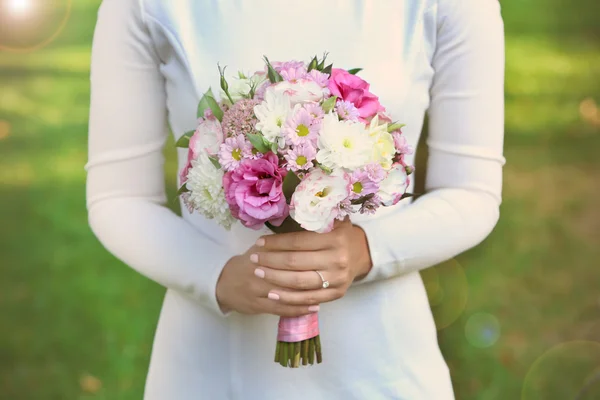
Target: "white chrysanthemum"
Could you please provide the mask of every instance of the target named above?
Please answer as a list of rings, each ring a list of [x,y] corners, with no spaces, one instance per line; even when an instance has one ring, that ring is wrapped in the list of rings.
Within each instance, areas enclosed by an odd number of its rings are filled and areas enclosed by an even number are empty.
[[[279,142],[283,139],[282,132],[282,128],[289,115],[292,113],[292,109],[289,96],[283,93],[276,93],[270,86],[265,93],[265,100],[258,105],[254,107],[254,113],[259,121],[255,128],[262,133],[264,137],[272,143]]]
[[[228,230],[235,221],[230,212],[229,207],[226,201],[222,182],[223,174],[222,170],[215,168],[205,152],[202,152],[197,159],[192,161],[192,167],[187,176],[186,186],[189,191],[186,197],[188,206],[197,211],[208,219],[214,219]]]
[[[276,93],[284,93],[288,95],[292,105],[316,102],[323,100],[325,96],[329,94],[329,89],[322,87],[314,81],[306,79],[303,79],[295,82],[285,81],[279,82],[270,87]]]
[[[396,151],[393,136],[387,132],[388,123],[379,124],[379,117],[375,116],[371,121],[370,125],[367,128],[369,135],[373,141],[371,157],[372,162],[380,164],[384,169],[388,170],[392,167],[394,155]]]
[[[347,121],[340,121],[336,114],[331,113],[324,116],[321,128],[321,133],[318,139],[318,146],[319,150],[316,157],[318,162],[331,169],[344,168],[352,170],[359,168],[370,162],[372,151],[373,142],[363,124],[359,122]]]

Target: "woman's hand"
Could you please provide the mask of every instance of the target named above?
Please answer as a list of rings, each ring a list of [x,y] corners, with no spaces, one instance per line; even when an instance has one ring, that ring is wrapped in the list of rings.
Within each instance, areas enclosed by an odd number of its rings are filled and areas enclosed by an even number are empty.
[[[256,264],[255,274],[275,287],[270,290],[269,297],[276,303],[299,306],[312,305],[335,300],[343,297],[353,281],[366,275],[372,266],[367,240],[363,230],[346,220],[337,223],[333,231],[323,234],[312,232],[298,232],[263,236],[256,243],[258,250],[250,255],[250,260]],[[330,284],[328,288],[324,289],[321,277],[314,271],[319,271]]]
[[[299,305],[293,305],[275,301],[268,298],[269,292],[278,292],[282,289],[271,283],[258,277],[255,273],[255,266],[250,260],[250,256],[260,250],[257,246],[253,246],[243,255],[232,257],[224,267],[216,287],[217,300],[223,312],[234,310],[243,314],[261,314],[265,313],[289,317],[305,315],[319,310],[318,303],[307,303]]]

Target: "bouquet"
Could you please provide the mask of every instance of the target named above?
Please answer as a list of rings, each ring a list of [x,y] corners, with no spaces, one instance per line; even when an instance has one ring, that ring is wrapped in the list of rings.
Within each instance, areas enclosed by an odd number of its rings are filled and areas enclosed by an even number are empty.
[[[411,195],[405,192],[414,168],[404,162],[404,156],[413,152],[402,133],[402,124],[392,121],[366,81],[357,76],[360,69],[343,70],[326,64],[327,53],[320,59],[314,56],[308,63],[296,61],[271,63],[265,56],[265,69],[248,76],[241,72],[228,81],[225,76],[225,69],[219,66],[221,94],[219,100],[209,88],[198,104],[198,124],[195,130],[184,134],[177,142],[177,146],[189,148],[187,164],[180,173],[180,188],[178,192],[190,212],[195,211],[229,229],[235,223],[241,223],[247,228],[258,229],[265,225],[275,233],[305,230],[323,233],[332,231],[335,220],[342,220],[354,213],[373,214],[380,206],[390,206]],[[274,360],[286,368],[322,362],[318,317],[315,313],[301,317],[280,319]]]

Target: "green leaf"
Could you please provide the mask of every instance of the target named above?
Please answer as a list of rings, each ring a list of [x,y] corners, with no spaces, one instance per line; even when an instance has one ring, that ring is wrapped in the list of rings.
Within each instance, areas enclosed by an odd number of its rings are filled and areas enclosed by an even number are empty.
[[[364,69],[360,68],[353,68],[355,69],[351,69],[347,71],[349,73],[353,75],[355,75]]]
[[[318,60],[316,56],[311,60],[311,61],[308,67],[308,72],[312,71],[312,70],[317,68],[318,66]]]
[[[264,59],[267,65],[268,71],[268,77],[271,83],[275,83],[280,82],[284,80],[282,76],[275,70],[266,56],[264,56]]]
[[[206,109],[210,109],[216,118],[221,122],[223,116],[223,112],[215,99],[211,89],[209,89],[202,97],[198,106],[197,117],[200,118],[204,116],[204,112]]]
[[[319,63],[317,67],[317,69],[322,72],[325,66],[326,59],[328,55],[328,54],[326,51],[323,56],[323,58]]]
[[[329,64],[328,66],[324,68],[321,72],[325,73],[326,74],[331,75],[333,64]]]
[[[275,154],[277,154],[278,150],[278,146],[277,143],[271,143],[271,151]]]
[[[335,106],[337,100],[337,96],[333,96],[329,98],[322,103],[322,109],[323,109],[325,113],[329,113]]]
[[[290,203],[292,195],[297,187],[301,181],[299,177],[292,171],[289,171],[283,181],[282,188],[284,194],[286,198],[288,204]]]
[[[221,166],[219,162],[217,157],[209,156],[209,159],[213,165],[214,165],[216,169],[221,169]]]
[[[187,184],[183,184],[178,190],[176,195],[179,196],[184,193],[189,192],[189,190],[186,185]]]
[[[398,123],[395,123],[388,125],[387,131],[390,133],[400,129],[406,125],[404,124]]]
[[[323,165],[319,163],[317,163],[317,166],[326,173],[329,174],[330,174],[334,171],[332,169]]]
[[[374,194],[370,194],[368,195],[367,195],[351,201],[351,204],[354,205],[360,205],[364,203],[374,197]]]
[[[256,150],[262,153],[266,153],[270,150],[269,149],[270,146],[266,145],[264,141],[264,137],[260,134],[246,134],[247,137]]]
[[[196,131],[189,131],[185,133],[177,140],[176,145],[176,147],[188,148],[190,139]]]

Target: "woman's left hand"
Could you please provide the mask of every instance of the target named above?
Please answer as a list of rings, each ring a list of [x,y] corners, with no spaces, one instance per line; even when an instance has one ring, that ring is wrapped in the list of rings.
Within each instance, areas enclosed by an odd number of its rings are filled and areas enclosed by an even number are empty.
[[[351,224],[349,220],[336,222],[334,229],[330,233],[321,234],[307,231],[263,236],[256,243],[262,250],[251,255],[251,261],[257,265],[255,275],[277,286],[289,289],[273,291],[267,295],[270,299],[293,305],[312,305],[332,301],[343,297],[354,280],[367,275],[372,265],[367,241],[364,231],[359,227]],[[314,271],[319,271],[325,280],[329,282],[329,287],[324,290],[322,278]]]

